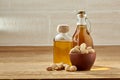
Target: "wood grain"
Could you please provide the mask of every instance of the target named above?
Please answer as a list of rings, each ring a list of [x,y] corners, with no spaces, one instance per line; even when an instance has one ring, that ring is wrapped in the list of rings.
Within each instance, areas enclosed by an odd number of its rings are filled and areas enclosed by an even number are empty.
[[[79,71],[75,72],[57,71],[46,71],[46,67],[48,67],[51,62],[52,64],[52,47],[50,46],[46,46],[42,47],[38,46],[39,47],[27,46],[13,46],[1,46],[0,49],[0,79],[110,79],[110,78],[114,80],[115,79],[120,79],[120,57],[119,59],[120,53],[120,46],[95,46],[95,49],[97,53],[97,57],[94,65],[91,71]]]

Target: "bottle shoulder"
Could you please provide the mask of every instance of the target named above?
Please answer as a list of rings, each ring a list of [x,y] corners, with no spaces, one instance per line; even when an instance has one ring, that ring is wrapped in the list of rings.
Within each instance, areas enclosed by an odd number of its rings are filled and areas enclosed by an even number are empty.
[[[68,41],[72,40],[71,36],[68,34],[64,33],[60,33],[56,35],[54,39],[56,41]]]

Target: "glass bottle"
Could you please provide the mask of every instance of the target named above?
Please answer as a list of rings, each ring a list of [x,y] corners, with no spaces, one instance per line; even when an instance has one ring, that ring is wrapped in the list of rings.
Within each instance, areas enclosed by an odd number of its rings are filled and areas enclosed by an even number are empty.
[[[71,65],[70,59],[69,56],[69,52],[72,47],[72,38],[68,35],[69,27],[68,25],[62,24],[60,25],[58,25],[57,30],[58,34],[55,36],[54,41],[54,46],[53,50],[54,48],[53,52],[54,50],[54,56],[53,54],[54,61],[53,59],[54,63],[60,63],[61,62]]]
[[[92,38],[88,29],[90,29],[90,25],[88,21],[88,19],[86,15],[85,11],[80,11],[79,13],[78,11],[77,18],[78,21],[77,22],[77,27],[74,34],[73,33],[72,39],[73,43],[73,47],[77,45],[79,46],[83,43],[84,43],[88,44],[86,45],[89,46],[93,47],[93,42]]]

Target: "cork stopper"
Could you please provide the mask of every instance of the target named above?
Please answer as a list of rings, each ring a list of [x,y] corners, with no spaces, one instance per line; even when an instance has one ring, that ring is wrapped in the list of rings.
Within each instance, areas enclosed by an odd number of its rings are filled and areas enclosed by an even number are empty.
[[[77,16],[81,18],[86,17],[86,12],[83,10],[82,10],[78,12],[77,15]]]
[[[69,25],[65,24],[59,24],[57,27],[57,32],[60,33],[67,33],[69,30]]]
[[[82,10],[77,13],[78,14],[86,14],[84,10]]]

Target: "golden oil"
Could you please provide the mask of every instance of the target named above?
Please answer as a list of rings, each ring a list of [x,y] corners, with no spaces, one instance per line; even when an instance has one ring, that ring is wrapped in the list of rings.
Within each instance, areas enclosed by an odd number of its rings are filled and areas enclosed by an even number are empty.
[[[86,25],[77,25],[77,28],[72,38],[73,38],[73,47],[77,45],[81,45],[82,43],[86,43],[88,47],[89,46],[93,47],[93,41],[91,36],[88,30],[87,29]]]
[[[63,62],[63,63],[71,65],[71,63],[69,55],[70,50],[72,47],[72,41],[54,41],[54,53],[53,57],[54,59],[54,63],[58,63]]]

